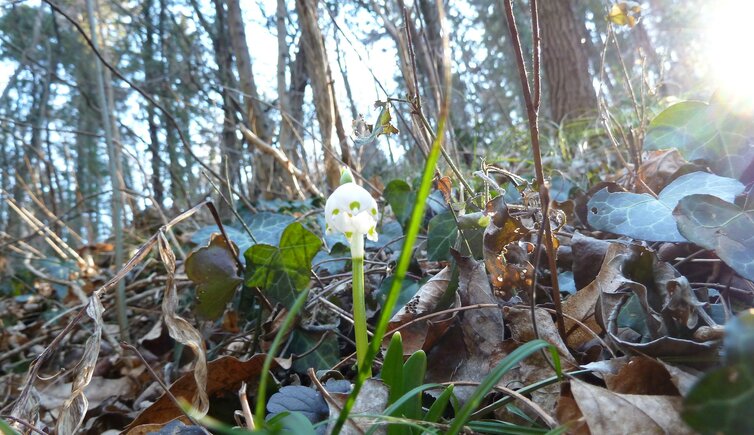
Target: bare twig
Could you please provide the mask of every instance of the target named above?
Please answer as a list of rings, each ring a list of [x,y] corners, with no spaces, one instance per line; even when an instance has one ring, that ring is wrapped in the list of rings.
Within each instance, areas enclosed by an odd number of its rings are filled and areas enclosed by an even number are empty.
[[[544,213],[550,200],[548,188],[545,184],[539,139],[538,114],[541,96],[540,89],[540,72],[539,68],[540,44],[539,23],[537,9],[537,0],[530,0],[533,44],[533,65],[537,68],[533,68],[534,98],[532,98],[531,90],[523,56],[520,39],[512,9],[512,0],[504,0],[503,2],[517,62],[520,81],[526,106],[537,182],[539,186],[539,193],[540,201]],[[555,305],[558,329],[561,337],[565,338],[565,326],[563,318],[557,271],[556,254],[552,239],[552,231],[549,216],[543,213],[542,224],[544,228],[544,241],[547,252],[552,284],[552,298]]]

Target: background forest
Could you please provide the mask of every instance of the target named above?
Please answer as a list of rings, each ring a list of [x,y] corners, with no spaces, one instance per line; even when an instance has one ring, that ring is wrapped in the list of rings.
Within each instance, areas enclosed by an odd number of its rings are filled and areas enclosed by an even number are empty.
[[[672,398],[652,406],[671,409],[670,416],[649,418],[666,432],[712,430],[697,413],[713,390],[692,393],[689,385],[711,370],[736,370],[739,356],[753,353],[751,325],[735,324],[743,347],[722,349],[724,324],[754,304],[751,184],[754,179],[752,59],[748,56],[753,9],[746,1],[652,0],[637,3],[590,0],[514,1],[504,1],[359,0],[0,0],[0,416],[20,430],[99,433],[128,427],[131,433],[152,433],[182,412],[165,398],[153,378],[192,384],[181,395],[201,411],[180,423],[226,430],[234,417],[211,407],[207,396],[230,395],[245,427],[272,432],[305,424],[278,409],[304,412],[314,424],[351,410],[350,387],[329,384],[345,379],[376,394],[366,366],[350,367],[358,285],[367,289],[366,314],[375,336],[403,327],[403,340],[386,338],[374,368],[387,386],[385,403],[354,409],[394,416],[387,433],[460,431],[538,433],[554,428],[601,433],[595,411],[578,399],[589,387],[611,392],[605,403],[623,403],[621,393]],[[353,254],[351,235],[329,235],[326,199],[341,183],[344,166],[379,204],[378,241],[367,241],[361,264]],[[514,386],[531,399],[505,395],[502,370],[486,391],[458,386],[421,395],[425,382],[484,381],[508,360],[530,355],[542,360]],[[653,374],[667,380],[662,392],[613,388],[616,376],[640,355],[641,370],[624,375],[632,380]],[[658,289],[660,296],[598,297],[617,277]],[[481,327],[480,349],[471,350],[468,321],[500,326],[497,342]],[[422,314],[439,316],[445,309],[489,314],[462,314],[411,330]],[[444,368],[453,349],[438,338],[468,348],[452,374]],[[563,371],[601,374],[558,390]],[[724,209],[732,214],[714,235],[702,221]],[[291,408],[297,393],[328,403]],[[751,428],[728,414],[721,432]],[[248,399],[235,397],[241,382],[253,380]],[[35,381],[64,367],[74,372],[54,380]],[[748,370],[744,396],[754,394],[754,377]],[[356,265],[364,264],[367,281],[357,284]],[[665,358],[692,369],[679,375]],[[232,380],[212,378],[219,371],[238,373]],[[702,365],[685,358],[717,355]],[[740,217],[750,220],[733,229],[725,226]],[[279,419],[263,426],[265,410]],[[592,335],[573,338],[580,326]],[[278,389],[291,384],[310,392]]]

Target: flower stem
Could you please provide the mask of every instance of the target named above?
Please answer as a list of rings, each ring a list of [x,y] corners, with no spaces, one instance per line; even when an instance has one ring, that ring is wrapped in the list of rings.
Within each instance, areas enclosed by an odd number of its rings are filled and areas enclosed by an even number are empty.
[[[360,234],[355,234],[351,242],[353,277],[352,285],[353,295],[353,308],[354,326],[357,357],[357,367],[361,368],[364,363],[369,344],[367,329],[364,282],[364,236]],[[371,377],[371,369],[369,374]]]

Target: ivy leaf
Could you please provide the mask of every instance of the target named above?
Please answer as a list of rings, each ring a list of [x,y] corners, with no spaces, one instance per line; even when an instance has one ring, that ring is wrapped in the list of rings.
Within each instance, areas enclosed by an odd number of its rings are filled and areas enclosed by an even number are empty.
[[[317,370],[325,370],[336,365],[339,361],[340,349],[339,351],[337,336],[330,331],[318,332],[308,332],[299,328],[293,331],[291,335],[289,348],[291,355],[303,355],[294,359],[293,368],[296,372],[304,373],[310,368]]]
[[[248,249],[245,254],[247,264],[246,285],[252,287],[258,287],[264,289],[271,301],[290,307],[294,301],[297,293],[305,288],[309,283],[312,260],[321,246],[321,241],[316,235],[305,229],[299,222],[294,222],[285,229],[280,238],[279,247],[266,244],[257,244]]]
[[[687,424],[697,431],[703,434],[741,434],[754,432],[754,421],[751,417],[751,404],[754,400],[754,373],[752,373],[751,362],[737,364],[716,369],[704,375],[684,399],[684,408],[681,415]]]
[[[699,101],[685,101],[671,106],[655,117],[650,123],[643,147],[646,150],[654,150],[676,148],[688,160],[705,160],[715,173],[736,178],[740,176],[754,158],[754,149],[748,143],[752,134],[750,120],[742,120],[718,104],[709,104]]]
[[[446,212],[435,216],[431,219],[428,226],[427,241],[427,253],[429,261],[447,261],[450,256],[449,250],[455,242],[458,232],[458,228],[451,212]]]
[[[404,228],[406,223],[410,217],[416,195],[416,192],[412,190],[409,184],[402,180],[397,179],[389,182],[383,191],[383,195],[391,207],[396,218]]]
[[[746,210],[732,203],[711,195],[693,195],[682,199],[678,204],[673,213],[677,221],[679,232],[690,241],[707,249],[714,250],[723,261],[742,276],[750,280],[754,279],[754,258],[752,254],[754,250],[754,210],[750,209]]]
[[[681,176],[663,189],[656,198],[648,194],[639,194],[627,192],[609,192],[606,188],[599,191],[589,200],[587,207],[589,211],[588,222],[594,229],[625,235],[635,239],[651,241],[685,242],[686,238],[679,232],[673,214],[673,210],[681,199],[690,195],[699,194],[713,195],[727,201],[731,201],[744,190],[743,184],[736,180],[702,172],[695,172]]]
[[[209,244],[194,251],[187,258],[185,264],[186,275],[197,287],[196,291],[198,302],[195,308],[198,315],[204,318],[212,320],[219,318],[223,313],[226,305],[232,297],[239,284],[243,281],[238,273],[237,264],[222,235],[216,233],[211,236]]]
[[[266,212],[252,213],[243,213],[244,220],[248,226],[258,243],[263,243],[271,245],[276,245],[279,240],[282,233],[289,224],[295,220],[293,216],[279,213]],[[245,231],[232,226],[224,226],[227,235],[239,248],[239,253],[243,253],[255,243]],[[219,231],[215,225],[203,227],[194,233],[191,239],[194,244],[201,245],[209,238],[211,234]]]

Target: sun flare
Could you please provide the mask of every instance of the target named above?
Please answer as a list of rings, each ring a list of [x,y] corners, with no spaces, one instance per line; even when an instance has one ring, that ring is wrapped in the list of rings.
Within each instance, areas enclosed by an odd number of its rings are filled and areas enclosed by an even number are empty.
[[[712,2],[707,8],[707,14],[702,14],[706,39],[705,55],[714,85],[718,88],[723,100],[727,102],[733,111],[749,113],[754,112],[754,52],[752,48],[754,41],[754,2],[749,0],[725,0],[717,2]]]

